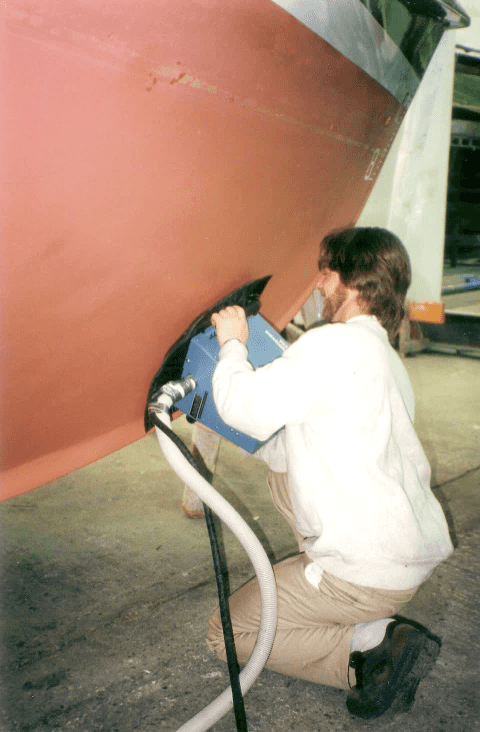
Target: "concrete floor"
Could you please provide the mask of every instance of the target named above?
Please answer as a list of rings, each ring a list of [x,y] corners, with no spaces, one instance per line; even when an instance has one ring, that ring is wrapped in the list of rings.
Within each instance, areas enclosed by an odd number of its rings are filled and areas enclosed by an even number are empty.
[[[58,730],[65,732],[175,730],[224,689],[228,682],[225,666],[209,653],[204,640],[207,619],[218,603],[204,519],[188,519],[181,510],[182,486],[165,462],[154,436],[149,435],[119,452],[28,494],[0,503],[3,624],[1,731],[35,732]],[[432,464],[434,491],[444,507],[456,547],[455,553],[422,588],[404,612],[443,638],[442,652],[432,673],[420,686],[414,707],[408,714],[377,720],[366,725],[347,714],[344,691],[323,687],[264,671],[245,699],[250,732],[270,732],[275,729],[314,732],[354,731],[368,726],[377,731],[468,732],[480,728],[480,700],[478,692],[479,619],[478,602],[480,575],[478,568],[480,521],[480,361],[472,358],[424,353],[405,359],[417,396],[417,429]],[[271,504],[265,481],[266,467],[226,442],[222,443],[214,485],[239,509],[261,540],[273,561],[294,553],[295,543],[289,528]],[[223,533],[231,588],[236,588],[252,574],[249,560],[227,528]],[[235,730],[232,712],[212,728],[217,732]],[[182,418],[175,423],[175,429],[188,444],[191,428]]]

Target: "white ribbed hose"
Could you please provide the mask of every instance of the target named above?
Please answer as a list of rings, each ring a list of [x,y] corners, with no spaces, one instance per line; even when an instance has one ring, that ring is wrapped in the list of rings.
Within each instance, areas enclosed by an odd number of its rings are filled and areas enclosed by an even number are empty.
[[[249,660],[239,676],[242,694],[246,693],[253,684],[267,661],[275,637],[277,614],[277,600],[275,579],[271,564],[259,540],[241,516],[193,467],[170,438],[156,426],[157,438],[167,461],[176,473],[223,522],[231,529],[245,549],[252,563],[258,579],[262,602],[262,609],[259,633],[255,647]],[[208,729],[224,715],[233,705],[232,688],[228,688],[200,712],[179,728],[176,732],[203,732]],[[167,411],[157,415],[170,428],[171,421]],[[169,397],[160,397],[160,400],[168,404]]]

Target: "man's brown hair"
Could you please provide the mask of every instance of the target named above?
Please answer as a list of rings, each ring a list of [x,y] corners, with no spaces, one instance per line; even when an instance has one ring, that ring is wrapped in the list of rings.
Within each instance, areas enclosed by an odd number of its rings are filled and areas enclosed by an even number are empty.
[[[386,229],[375,227],[356,227],[333,233],[325,237],[320,248],[320,258],[318,264],[320,270],[326,268],[338,272],[344,285],[358,290],[360,299],[367,307],[370,314],[375,315],[392,338],[398,333],[404,314],[404,305],[406,293],[411,282],[411,270],[409,256],[404,246],[398,237]]]

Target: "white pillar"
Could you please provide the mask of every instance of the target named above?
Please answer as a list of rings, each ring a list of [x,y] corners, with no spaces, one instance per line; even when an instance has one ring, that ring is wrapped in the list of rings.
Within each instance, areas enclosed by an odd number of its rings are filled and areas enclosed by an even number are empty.
[[[455,32],[447,30],[439,44],[399,131],[357,225],[362,226],[382,226],[397,234],[405,245],[410,255],[413,277],[407,299],[417,302],[439,302],[441,298],[445,233],[446,201],[447,193],[455,51]]]

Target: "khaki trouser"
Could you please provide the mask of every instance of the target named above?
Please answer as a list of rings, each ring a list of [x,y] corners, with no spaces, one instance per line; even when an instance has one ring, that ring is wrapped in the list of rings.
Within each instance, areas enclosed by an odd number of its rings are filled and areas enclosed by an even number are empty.
[[[383,590],[355,585],[324,572],[317,590],[305,578],[305,567],[310,561],[303,552],[280,562],[274,566],[278,599],[278,617],[275,641],[266,667],[277,672],[322,684],[343,688],[347,688],[355,683],[354,672],[348,673],[351,640],[355,624],[392,616],[413,597],[417,588],[399,591]],[[232,623],[239,663],[244,664],[249,660],[257,638],[261,612],[261,601],[258,583],[256,577],[237,590],[229,600]],[[299,542],[301,538],[295,528],[286,475],[270,471],[269,483],[275,505],[291,525]],[[207,638],[208,645],[222,660],[226,659],[219,609],[210,620]]]

